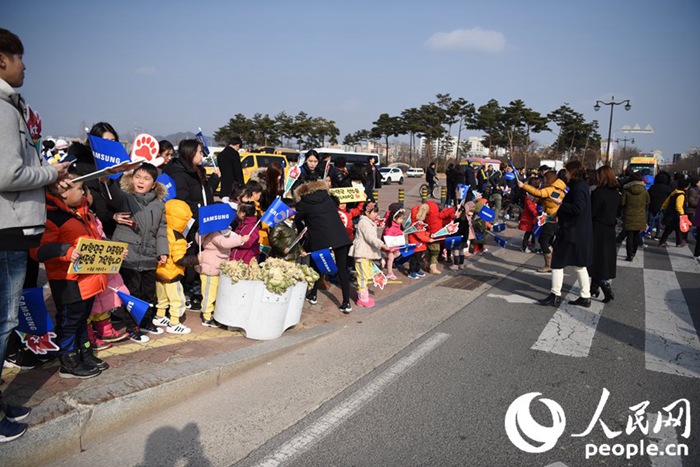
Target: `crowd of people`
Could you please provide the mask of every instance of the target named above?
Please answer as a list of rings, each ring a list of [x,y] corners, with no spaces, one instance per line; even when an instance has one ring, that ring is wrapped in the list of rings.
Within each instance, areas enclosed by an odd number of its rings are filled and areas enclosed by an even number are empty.
[[[26,125],[24,103],[16,90],[24,80],[23,46],[17,35],[0,28],[0,161],[5,169],[0,174],[0,353],[9,365],[30,368],[58,358],[61,378],[93,378],[110,367],[94,353],[126,339],[142,344],[163,333],[182,335],[192,331],[184,319],[186,310],[201,310],[201,327],[216,327],[216,300],[221,266],[225,261],[264,262],[268,256],[316,266],[309,253],[330,247],[339,271],[312,284],[305,297],[312,306],[318,302],[318,290],[340,285],[340,312],[351,313],[353,297],[357,306],[375,307],[372,291],[378,262],[387,280],[398,280],[397,273],[414,280],[440,272],[441,252],[452,270],[465,269],[465,256],[486,252],[486,237],[507,202],[521,206],[522,251],[541,251],[545,264],[539,271],[552,273],[552,289],[542,305],[559,305],[564,267],[573,266],[583,290],[574,304],[585,306],[602,290],[606,301],[614,299],[610,280],[615,278],[616,220],[622,214],[628,261],[634,258],[642,234],[659,238],[662,247],[673,233],[679,246],[686,246],[688,230],[683,228],[684,215],[700,226],[697,207],[699,180],[660,173],[648,189],[642,174],[629,174],[621,182],[607,165],[589,174],[578,161],[569,162],[559,174],[545,167],[527,176],[504,164],[501,168],[451,165],[446,169],[448,193],[445,207],[430,199],[410,207],[394,202],[382,212],[373,194],[382,184],[374,159],[351,165],[341,158],[332,161],[313,150],[305,152],[300,175],[289,192],[285,192],[285,171],[291,168],[272,163],[256,177],[244,181],[239,154],[243,141],[234,136],[217,158],[217,169],[208,177],[202,166],[204,147],[195,139],[181,140],[176,147],[168,141],[159,141],[161,166],[144,163],[115,180],[107,177],[82,182],[73,179],[97,171],[89,141],[76,141],[49,149],[43,159]],[[57,351],[41,359],[23,351],[15,333],[22,290],[38,286],[39,264],[43,262],[56,309],[55,325]],[[118,241],[127,244],[119,274],[76,274],[69,266],[82,255],[75,247],[81,238]],[[198,209],[216,203],[230,203],[237,215],[227,228],[199,236]],[[7,405],[0,396],[0,442],[14,440],[26,431],[23,420],[31,409]],[[117,290],[154,305],[139,322],[123,309]],[[259,222],[263,213],[279,198],[295,213],[274,226]],[[330,189],[352,187],[365,194],[365,201],[349,204],[334,196]],[[119,142],[117,130],[105,121],[91,127],[89,135]],[[168,189],[157,180],[164,173],[174,182],[175,196],[164,202]],[[451,223],[454,242],[445,250],[442,232]],[[495,212],[495,221],[486,221],[481,214],[487,206]],[[435,184],[435,165],[429,165],[427,182]],[[459,191],[460,184],[471,188]]]

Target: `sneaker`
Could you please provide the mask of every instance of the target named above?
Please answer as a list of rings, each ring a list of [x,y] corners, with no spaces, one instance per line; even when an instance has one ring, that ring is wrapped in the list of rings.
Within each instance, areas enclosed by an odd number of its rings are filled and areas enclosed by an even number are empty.
[[[340,311],[346,314],[350,313],[352,310],[352,308],[350,302],[344,302],[339,306]]]
[[[191,309],[192,306],[192,302],[190,298],[186,298],[185,305],[185,306],[187,309]]]
[[[422,278],[426,276],[426,273],[421,270],[419,270],[415,273],[417,274],[419,278]]]
[[[180,323],[179,323],[175,325],[169,325],[166,329],[167,333],[174,334],[188,334],[192,331],[191,330],[190,328]]]
[[[149,324],[148,326],[142,327],[139,328],[142,333],[147,333],[157,335],[163,334],[164,332],[162,328],[152,325],[154,324]]]
[[[90,342],[93,347],[96,351],[104,350],[108,349],[112,347],[112,344],[101,339],[95,336],[95,340]]]
[[[12,422],[18,422],[26,418],[31,412],[31,408],[27,407],[17,406],[5,405],[1,408],[7,419]]]
[[[109,343],[113,343],[122,341],[128,339],[129,336],[127,332],[122,331],[118,331],[112,328],[107,332],[101,335],[97,333],[95,334],[102,340]]]
[[[202,319],[201,324],[205,327],[217,328],[219,327],[217,322],[212,318],[208,319]]]
[[[190,303],[187,307],[190,311],[198,312],[201,311],[201,300],[197,299],[198,298],[193,298]]]
[[[21,370],[28,370],[38,368],[44,365],[50,361],[52,357],[46,356],[39,356],[28,350],[21,349],[12,355],[8,355],[4,362],[3,366],[9,368],[18,368]]]
[[[306,296],[306,300],[312,305],[315,305],[317,302],[317,294],[311,293],[310,293]]]
[[[157,316],[153,318],[152,323],[154,326],[159,327],[166,327],[170,325],[170,320],[166,316],[160,317]]]
[[[418,272],[413,272],[409,274],[408,277],[415,280],[419,279],[424,276],[418,274]]]
[[[27,429],[27,425],[22,423],[17,423],[10,420],[6,417],[5,417],[0,420],[0,443],[12,441],[20,437],[25,433]]]
[[[143,334],[139,331],[132,331],[129,335],[129,339],[134,342],[140,343],[144,344],[150,341],[150,339],[147,335]]]

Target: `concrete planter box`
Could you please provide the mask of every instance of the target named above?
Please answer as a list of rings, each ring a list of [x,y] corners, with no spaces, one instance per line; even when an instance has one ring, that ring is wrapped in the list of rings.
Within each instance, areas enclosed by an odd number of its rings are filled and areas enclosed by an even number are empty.
[[[265,340],[275,339],[281,336],[285,330],[299,323],[307,289],[307,282],[299,283],[287,289],[285,293],[281,295],[268,291],[263,281],[240,281],[233,285],[226,276],[222,276],[220,280],[214,316],[217,322],[228,326],[242,329],[248,339]]]

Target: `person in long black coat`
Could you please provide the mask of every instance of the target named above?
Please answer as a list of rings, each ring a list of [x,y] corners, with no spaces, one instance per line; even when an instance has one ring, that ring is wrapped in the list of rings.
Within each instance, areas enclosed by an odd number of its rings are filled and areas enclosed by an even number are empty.
[[[612,168],[606,165],[598,168],[596,172],[597,180],[597,186],[591,194],[591,206],[593,233],[593,261],[588,270],[591,280],[591,295],[597,297],[602,289],[605,297],[603,302],[607,303],[615,298],[610,281],[616,277],[617,247],[615,240],[616,234],[615,229],[616,217],[620,204],[621,196],[619,190],[619,183]]]
[[[295,223],[297,224],[298,231],[302,231],[304,227],[308,228],[306,236],[308,243],[308,251],[312,252],[327,248],[331,248],[334,252],[342,294],[342,303],[339,309],[345,313],[351,312],[350,297],[350,282],[347,267],[347,261],[349,249],[352,242],[342,221],[339,216],[337,206],[330,196],[328,185],[324,181],[318,180],[300,185],[294,192],[296,207]],[[319,280],[317,281],[307,295],[307,300],[312,304],[317,303],[317,292]]]
[[[591,199],[589,186],[585,179],[585,170],[580,161],[571,161],[565,165],[567,183],[569,190],[565,196],[557,213],[559,228],[553,248],[552,265],[552,285],[550,295],[538,303],[542,305],[557,306],[561,303],[561,290],[563,283],[564,267],[574,265],[581,290],[580,298],[569,303],[586,307],[590,307],[590,281],[587,269],[592,263],[593,251],[593,232],[591,210]]]
[[[235,182],[242,185],[245,183],[239,151],[242,145],[242,141],[240,137],[236,136],[227,141],[227,145],[217,156],[217,165],[220,171],[221,177],[221,188],[220,192],[222,197],[226,197],[230,196]]]

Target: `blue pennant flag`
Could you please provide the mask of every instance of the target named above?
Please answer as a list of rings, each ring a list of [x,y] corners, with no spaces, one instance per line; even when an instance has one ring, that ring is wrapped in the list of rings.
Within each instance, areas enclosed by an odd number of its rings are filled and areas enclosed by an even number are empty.
[[[201,129],[202,128],[199,128],[199,132],[195,135],[195,139],[202,145],[203,152],[207,157],[210,153],[206,140]]]
[[[131,315],[137,324],[142,321],[147,311],[152,305],[142,300],[120,291],[113,289],[115,290],[127,310]]]
[[[130,157],[123,145],[120,142],[108,140],[91,135],[88,135],[89,140],[95,163],[97,169],[101,170],[130,160]],[[121,176],[121,172],[117,174],[109,175],[108,178],[116,180]]]
[[[504,248],[508,247],[507,246],[507,241],[504,239],[496,235],[495,234],[494,238],[497,244]]]
[[[417,246],[416,244],[407,244],[407,245],[400,247],[398,251],[400,252],[401,256],[405,258],[410,256],[415,253],[415,250]]]
[[[228,228],[233,220],[235,212],[229,203],[216,203],[206,206],[200,206],[199,211],[199,232],[200,236],[220,230],[224,230]]]
[[[155,181],[162,183],[166,187],[167,191],[165,198],[163,200],[164,203],[171,199],[174,199],[176,196],[176,186],[174,180],[170,176],[163,172]]]
[[[508,177],[508,173],[506,173],[506,179],[509,180],[518,179],[518,172],[514,165],[514,164],[511,158],[508,158],[508,162],[510,166],[513,170],[513,174],[512,178],[510,178]]]
[[[501,232],[505,230],[506,228],[506,224],[502,222],[501,223],[495,224],[493,224],[492,229],[493,232]]]
[[[338,271],[337,266],[335,262],[331,252],[329,248],[324,249],[316,251],[310,253],[313,260],[317,267],[320,274],[325,275],[335,275]]]
[[[262,216],[261,221],[268,225],[269,228],[272,228],[286,219],[294,215],[295,211],[278,198],[276,198]]]
[[[505,176],[505,179],[510,181],[516,179],[515,173],[513,172],[506,172],[504,176]]]
[[[495,217],[495,211],[487,206],[484,205],[477,214],[477,216],[487,222],[493,221]]]
[[[445,248],[448,250],[457,249],[461,243],[462,241],[462,236],[453,236],[445,239]]]
[[[457,187],[457,192],[458,198],[461,202],[466,196],[470,187],[467,185],[462,184],[458,184]]]
[[[19,305],[19,323],[16,330],[26,333],[38,336],[42,336],[54,329],[54,325],[47,309],[44,299],[42,286],[23,290]]]

